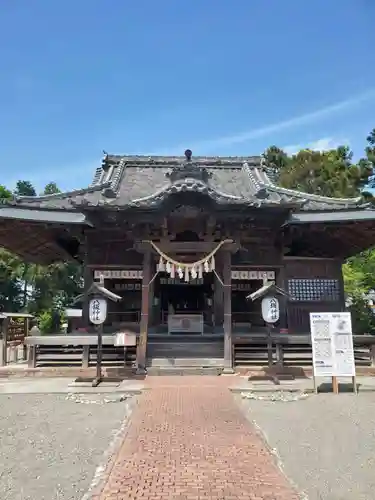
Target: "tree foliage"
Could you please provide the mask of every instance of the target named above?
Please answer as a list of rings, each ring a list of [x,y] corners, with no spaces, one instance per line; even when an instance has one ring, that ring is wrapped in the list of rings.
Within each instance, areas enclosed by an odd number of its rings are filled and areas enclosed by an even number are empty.
[[[0,186],[0,200],[2,199],[6,199],[11,198],[12,194],[5,186],[1,185]]]
[[[272,146],[266,150],[263,156],[268,167],[272,170],[280,185],[287,188],[299,190],[307,193],[333,197],[353,197],[361,195],[372,197],[366,192],[366,188],[372,188],[375,152],[375,128],[367,139],[366,156],[354,164],[353,159],[353,154],[348,146],[340,146],[334,150],[322,151],[302,150],[293,155],[289,156],[282,150],[276,146]]]
[[[19,180],[16,185],[16,190],[15,188],[14,194],[17,196],[36,196],[36,191],[34,187],[30,181],[24,180]]]
[[[64,262],[47,266],[42,266],[26,262],[4,249],[0,247],[0,311],[13,312],[26,311],[36,315],[40,320],[41,330],[48,332],[53,326],[55,317],[66,307],[71,304],[73,298],[81,293],[83,285],[81,266],[75,262]],[[36,190],[30,181],[19,180],[13,193],[4,186],[0,186],[0,199],[9,198],[13,195],[20,196],[36,196]],[[60,192],[55,182],[50,182],[45,187],[42,194],[52,194]]]
[[[349,147],[343,146],[327,151],[302,150],[293,155],[289,155],[281,149],[275,146],[268,148],[263,155],[266,164],[280,184],[284,187],[314,194],[331,197],[351,197],[362,196],[365,201],[374,204],[374,198],[371,191],[375,188],[375,128],[367,138],[367,144],[364,151],[365,155],[356,162],[353,162],[353,154]],[[346,296],[351,304],[350,308],[356,333],[375,332],[375,316],[370,308],[366,297],[370,290],[375,289],[375,250],[370,249],[350,259],[343,267]]]
[[[57,186],[55,182],[51,182],[46,185],[42,194],[45,195],[56,194],[61,192],[59,188]]]

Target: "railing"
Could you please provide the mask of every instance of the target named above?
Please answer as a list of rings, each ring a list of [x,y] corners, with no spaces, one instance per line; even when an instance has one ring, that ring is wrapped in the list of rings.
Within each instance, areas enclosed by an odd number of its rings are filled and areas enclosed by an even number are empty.
[[[46,366],[80,366],[85,368],[95,365],[97,350],[97,335],[62,335],[26,337],[25,342],[28,348],[28,363],[31,368]],[[273,359],[279,366],[288,367],[303,367],[312,366],[312,353],[310,335],[272,334],[273,348]],[[232,345],[234,367],[240,367],[262,366],[267,365],[267,333],[247,334],[234,334]],[[135,361],[136,349],[135,345],[126,348],[114,346],[114,335],[103,335],[103,366],[130,366]],[[356,367],[375,367],[375,336],[359,336],[353,336]]]
[[[312,351],[310,335],[272,334],[272,341],[273,359],[281,366],[302,366],[300,367],[312,366]],[[234,366],[240,367],[266,365],[268,361],[267,342],[267,334],[249,334],[245,335],[235,335],[232,344]],[[355,361],[357,367],[375,367],[375,336],[366,335],[368,336],[354,335],[353,337]]]
[[[83,368],[87,368],[96,364],[97,350],[97,335],[54,335],[52,336],[34,336],[25,338],[25,343],[28,348],[28,366],[31,368],[51,366],[79,366]],[[120,367],[130,366],[134,363],[136,354],[136,345],[124,347],[114,347],[114,335],[103,335],[103,353],[102,360],[103,366]]]

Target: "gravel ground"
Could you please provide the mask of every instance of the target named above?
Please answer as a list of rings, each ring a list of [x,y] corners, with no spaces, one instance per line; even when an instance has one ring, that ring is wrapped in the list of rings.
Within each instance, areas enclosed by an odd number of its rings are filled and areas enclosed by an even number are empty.
[[[375,394],[370,392],[357,395],[346,394],[335,395],[329,394],[312,395],[303,400],[287,402],[277,401],[241,400],[240,404],[249,419],[255,422],[265,435],[270,446],[275,449],[281,460],[285,473],[296,484],[298,488],[306,493],[309,500],[375,500]]]
[[[86,400],[96,400],[98,404],[86,404],[75,402],[78,398],[66,399],[67,395],[0,395],[0,500],[79,500],[89,487],[96,469],[103,461],[103,456],[130,410],[131,405],[130,400],[103,404],[104,398],[109,396],[87,396]]]

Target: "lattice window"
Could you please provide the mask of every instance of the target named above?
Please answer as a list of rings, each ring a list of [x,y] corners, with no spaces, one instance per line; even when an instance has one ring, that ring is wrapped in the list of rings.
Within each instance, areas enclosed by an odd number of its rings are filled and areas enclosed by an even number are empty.
[[[290,279],[288,282],[288,291],[294,301],[316,302],[333,301],[340,301],[340,290],[339,281],[335,279]]]

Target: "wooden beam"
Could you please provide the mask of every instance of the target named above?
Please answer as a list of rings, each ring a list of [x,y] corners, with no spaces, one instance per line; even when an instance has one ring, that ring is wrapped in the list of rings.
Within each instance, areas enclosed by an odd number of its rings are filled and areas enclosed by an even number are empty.
[[[210,253],[217,246],[219,242],[175,242],[163,242],[157,243],[161,251],[168,254],[185,253]],[[135,244],[135,249],[138,251],[147,252],[147,250],[152,250],[150,243],[146,242],[139,242]],[[226,250],[232,251],[236,251],[239,247],[237,243],[231,243],[227,242],[224,246]]]

